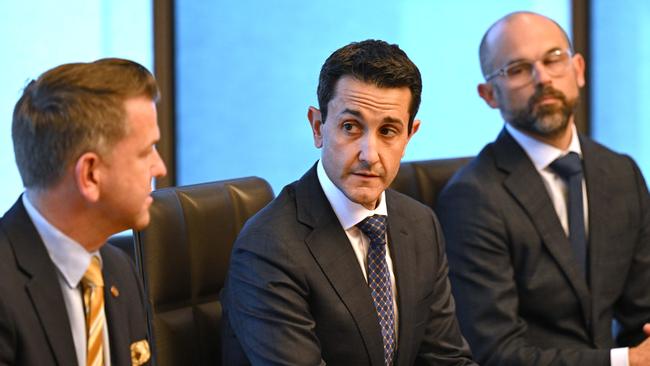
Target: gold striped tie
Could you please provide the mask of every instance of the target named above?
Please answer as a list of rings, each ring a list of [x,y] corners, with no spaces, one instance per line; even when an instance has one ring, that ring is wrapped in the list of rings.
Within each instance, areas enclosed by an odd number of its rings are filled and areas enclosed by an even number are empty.
[[[104,304],[104,284],[101,271],[99,259],[97,256],[93,256],[90,264],[82,280],[83,288],[83,296],[86,315],[87,347],[87,366],[103,366],[103,329],[105,325]]]

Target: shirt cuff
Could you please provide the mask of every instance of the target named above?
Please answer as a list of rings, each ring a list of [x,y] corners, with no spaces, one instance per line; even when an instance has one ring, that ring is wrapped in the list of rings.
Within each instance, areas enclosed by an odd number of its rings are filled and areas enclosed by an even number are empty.
[[[611,366],[629,366],[629,350],[628,346],[623,348],[614,348],[610,350]]]

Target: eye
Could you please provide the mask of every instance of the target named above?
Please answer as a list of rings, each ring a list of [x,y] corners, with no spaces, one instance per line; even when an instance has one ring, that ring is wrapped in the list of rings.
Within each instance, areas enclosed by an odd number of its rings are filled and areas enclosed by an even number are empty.
[[[563,62],[562,61],[561,57],[552,55],[548,57],[543,60],[544,65],[548,65],[546,66],[553,65],[559,63]]]
[[[521,62],[519,63],[513,64],[511,65],[505,70],[508,77],[511,77],[526,76],[531,73],[532,69],[532,64],[525,62]]]
[[[341,126],[344,131],[351,133],[357,132],[359,129],[359,127],[357,123],[353,121],[344,121]]]
[[[384,126],[379,129],[379,133],[384,136],[391,137],[399,135],[399,130],[392,126]]]

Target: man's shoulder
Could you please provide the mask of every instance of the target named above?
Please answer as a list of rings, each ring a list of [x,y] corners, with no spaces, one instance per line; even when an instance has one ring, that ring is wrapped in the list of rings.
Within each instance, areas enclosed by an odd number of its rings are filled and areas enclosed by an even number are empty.
[[[585,159],[596,162],[604,171],[616,171],[622,169],[628,169],[632,166],[636,167],[635,161],[628,155],[617,152],[586,136],[580,136],[582,151]]]
[[[130,268],[134,266],[133,262],[127,254],[122,250],[109,243],[105,243],[100,250],[103,261],[108,261],[111,265],[120,269],[126,269]]]
[[[9,268],[17,268],[16,246],[21,245],[33,245],[29,241],[39,240],[36,230],[31,222],[20,199],[0,218],[0,263],[4,263],[2,267]],[[12,262],[11,266],[7,265]]]
[[[441,196],[451,186],[462,185],[469,186],[473,186],[477,188],[489,188],[500,180],[500,175],[495,152],[495,143],[489,143],[481,150],[479,154],[475,157],[467,164],[459,169],[450,179],[441,193]]]
[[[264,223],[275,224],[287,221],[295,221],[297,209],[295,186],[295,182],[284,187],[280,193],[264,207],[250,218],[247,223]],[[294,217],[294,220],[289,219]]]
[[[435,210],[443,225],[450,214],[458,214],[465,216],[477,214],[476,207],[497,207],[505,200],[510,200],[504,182],[512,172],[507,170],[513,168],[504,168],[504,159],[508,165],[514,163],[520,167],[526,157],[521,156],[524,151],[513,150],[511,146],[500,144],[498,140],[486,145],[477,156],[453,175],[441,191],[437,198]],[[472,209],[459,213],[459,207],[467,207]],[[535,169],[530,162],[530,169]]]
[[[398,214],[410,217],[420,217],[425,216],[430,217],[433,212],[430,207],[415,199],[407,195],[392,189],[386,189],[386,197],[389,210],[388,214],[391,215]]]
[[[247,221],[239,234],[238,238],[254,236],[262,236],[269,237],[282,235],[285,236],[301,226],[298,220],[298,210],[296,196],[296,181],[284,187],[280,193],[268,204],[250,218]]]

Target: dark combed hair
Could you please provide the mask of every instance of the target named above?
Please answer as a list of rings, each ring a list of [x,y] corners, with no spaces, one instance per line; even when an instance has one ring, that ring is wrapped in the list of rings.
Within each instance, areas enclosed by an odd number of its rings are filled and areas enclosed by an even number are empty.
[[[28,188],[47,188],[58,182],[63,176],[69,165],[73,163],[85,152],[92,151],[101,154],[107,153],[115,143],[128,133],[126,125],[126,113],[124,104],[127,99],[138,97],[145,97],[157,102],[160,95],[154,76],[143,66],[132,61],[122,59],[108,58],[89,63],[72,63],[59,66],[47,71],[26,86],[14,109],[12,127],[12,136],[16,161],[24,186]]]
[[[322,115],[323,123],[327,115],[327,105],[334,95],[337,82],[344,76],[350,76],[363,82],[374,84],[379,87],[385,88],[408,87],[411,92],[411,102],[409,108],[409,115],[408,132],[411,133],[412,125],[420,105],[422,88],[421,75],[417,67],[397,45],[378,40],[367,40],[359,42],[353,42],[337,50],[328,57],[321,69],[317,91],[319,107]]]

